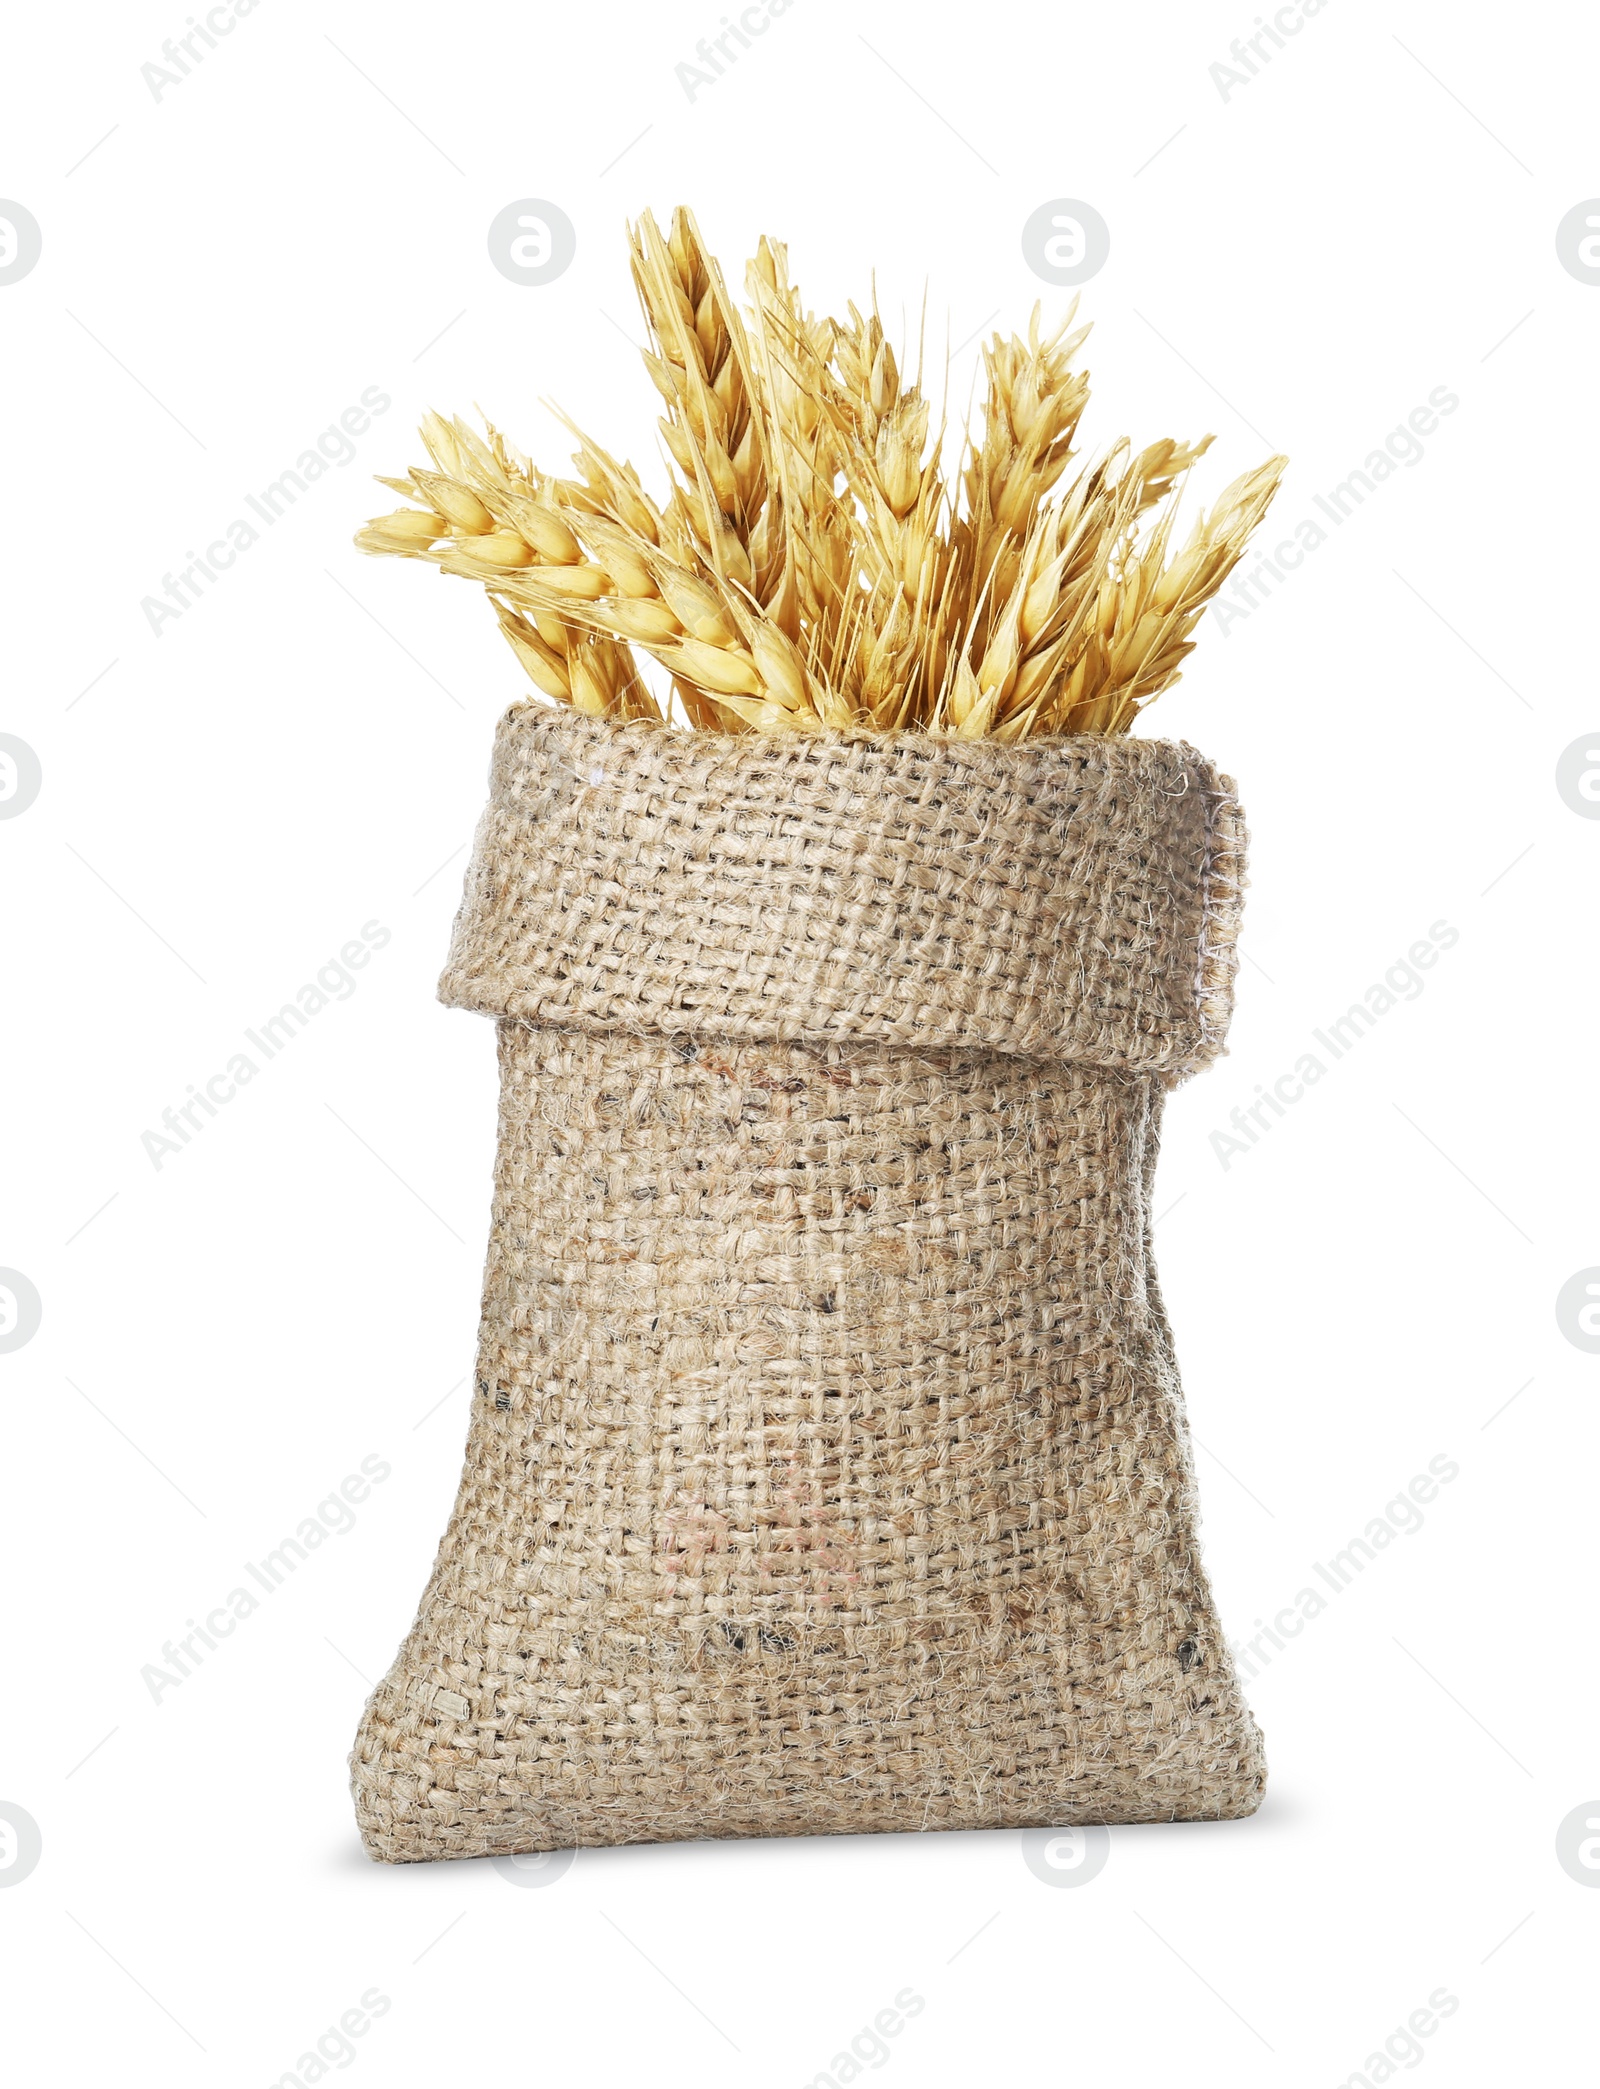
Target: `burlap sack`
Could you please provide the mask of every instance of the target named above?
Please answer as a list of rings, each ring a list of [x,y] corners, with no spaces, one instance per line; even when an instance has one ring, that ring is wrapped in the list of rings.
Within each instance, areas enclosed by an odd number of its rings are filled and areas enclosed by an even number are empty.
[[[401,1861],[681,1838],[1240,1817],[1259,1805],[1265,1767],[1200,1567],[1187,1425],[1149,1245],[1150,1188],[1164,1091],[1219,1050],[1230,1007],[1244,834],[1231,786],[1186,745],[1083,737],[1003,747],[914,736],[718,737],[526,706],[507,713],[440,997],[497,1018],[501,1073],[499,1148],[473,1413],[459,1499],[413,1629],[367,1708],[351,1761],[360,1827],[373,1857]]]

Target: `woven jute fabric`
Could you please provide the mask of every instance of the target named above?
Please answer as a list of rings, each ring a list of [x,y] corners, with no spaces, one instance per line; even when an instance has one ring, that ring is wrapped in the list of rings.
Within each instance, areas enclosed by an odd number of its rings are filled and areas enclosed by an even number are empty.
[[[1201,1568],[1188,1430],[1150,1248],[1150,1192],[1165,1091],[1220,1050],[1230,1008],[1244,835],[1231,785],[1184,745],[1081,737],[1003,747],[909,736],[723,737],[523,707],[505,716],[441,998],[497,1017],[502,1105],[470,1441],[458,1501],[413,1629],[367,1707],[351,1761],[360,1827],[375,1858],[404,1861],[682,1838],[1239,1817],[1259,1805],[1265,1767]]]

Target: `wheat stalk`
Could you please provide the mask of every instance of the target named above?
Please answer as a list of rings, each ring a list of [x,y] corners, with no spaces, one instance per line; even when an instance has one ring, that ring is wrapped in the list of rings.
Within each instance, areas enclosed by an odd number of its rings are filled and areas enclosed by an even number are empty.
[[[985,349],[981,432],[964,436],[958,475],[944,476],[945,430],[917,379],[907,382],[876,305],[841,322],[812,315],[790,278],[785,247],[764,237],[745,272],[746,308],[736,306],[690,212],[677,209],[665,235],[648,211],[630,231],[630,263],[650,338],[644,362],[661,398],[671,485],[658,505],[635,472],[574,426],[576,477],[544,475],[485,421],[484,433],[429,413],[420,430],[429,464],[383,484],[412,504],[371,520],[355,539],[365,552],[423,560],[484,587],[507,641],[542,696],[599,717],[662,719],[676,703],[696,729],[777,733],[857,726],[1015,740],[1042,733],[1126,733],[1142,707],[1179,679],[1200,616],[1238,560],[1276,490],[1286,459],[1276,457],[1238,478],[1174,549],[1181,484],[1208,444],[1161,440],[1136,453],[1125,439],[1067,478],[1090,386],[1075,360],[1089,329],[1073,326],[1076,306],[1049,332],[1036,306],[1025,337],[995,335]],[[660,669],[656,696],[643,669]]]

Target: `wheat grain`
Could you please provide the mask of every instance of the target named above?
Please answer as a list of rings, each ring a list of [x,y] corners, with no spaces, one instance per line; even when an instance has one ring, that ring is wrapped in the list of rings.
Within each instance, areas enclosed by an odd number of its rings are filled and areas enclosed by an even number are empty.
[[[1183,481],[1210,444],[1161,439],[1136,453],[1125,439],[1067,478],[1089,390],[1075,303],[1050,331],[1036,306],[1024,337],[995,335],[984,350],[980,433],[964,435],[958,473],[945,477],[946,433],[917,375],[908,382],[875,304],[838,322],[807,311],[780,243],[763,238],[745,271],[746,309],[737,308],[690,212],[678,208],[664,234],[648,211],[629,231],[630,265],[649,333],[645,367],[667,410],[658,423],[672,473],[660,505],[634,470],[573,426],[575,478],[544,475],[496,430],[428,413],[420,429],[428,463],[382,485],[414,504],[374,518],[355,539],[364,552],[422,560],[484,586],[508,643],[542,697],[601,717],[662,717],[639,664],[654,659],[689,725],[699,730],[791,732],[857,725],[1014,740],[1040,733],[1125,733],[1143,706],[1178,680],[1199,619],[1237,561],[1277,487],[1285,460],[1276,457],[1237,478],[1177,545],[1176,518]]]

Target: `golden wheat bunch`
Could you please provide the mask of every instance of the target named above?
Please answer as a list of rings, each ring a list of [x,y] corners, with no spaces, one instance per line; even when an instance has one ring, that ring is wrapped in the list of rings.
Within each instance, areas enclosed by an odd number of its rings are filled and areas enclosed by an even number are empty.
[[[1067,479],[1088,390],[1074,308],[1049,332],[1036,306],[1025,338],[995,336],[985,349],[981,433],[965,437],[958,475],[944,475],[945,432],[917,378],[907,383],[876,304],[838,323],[807,311],[780,243],[763,238],[744,275],[748,306],[737,308],[690,212],[677,209],[664,235],[648,211],[630,231],[631,268],[650,338],[644,361],[667,410],[659,423],[672,474],[664,502],[651,498],[638,474],[573,425],[575,477],[545,475],[497,432],[428,414],[420,431],[430,464],[381,483],[413,504],[372,520],[355,541],[368,552],[421,559],[483,585],[511,648],[543,696],[600,717],[685,719],[696,729],[772,733],[862,726],[1014,740],[1038,733],[1126,733],[1140,708],[1177,680],[1200,615],[1232,569],[1275,491],[1285,460],[1276,457],[1236,480],[1175,551],[1177,499],[1184,477],[1209,444],[1161,440],[1136,453],[1125,439]]]

